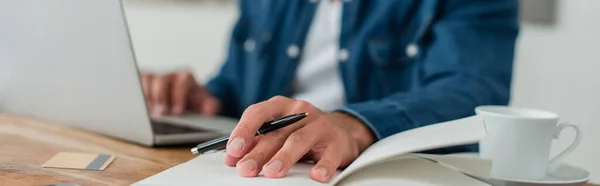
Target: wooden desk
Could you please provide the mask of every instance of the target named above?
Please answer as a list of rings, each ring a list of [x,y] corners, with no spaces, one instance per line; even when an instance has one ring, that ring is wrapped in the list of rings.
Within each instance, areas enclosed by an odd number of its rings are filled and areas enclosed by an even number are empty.
[[[148,148],[132,144],[95,134],[66,127],[8,115],[0,115],[0,186],[35,185],[43,185],[61,183],[74,183],[82,185],[128,185],[191,159],[193,155],[189,153],[189,148]],[[72,170],[68,169],[41,168],[42,164],[57,153],[64,151],[106,153],[118,156],[114,162],[104,171]]]
[[[70,128],[12,116],[0,115],[0,186],[31,185],[43,185],[61,183],[76,183],[82,185],[129,185],[135,182],[160,172],[180,163],[187,161],[193,157],[188,148],[147,148],[138,145],[127,143],[100,135],[82,131]],[[57,153],[62,151],[105,153],[118,156],[109,167],[103,171],[74,170],[66,169],[41,168],[42,164]]]

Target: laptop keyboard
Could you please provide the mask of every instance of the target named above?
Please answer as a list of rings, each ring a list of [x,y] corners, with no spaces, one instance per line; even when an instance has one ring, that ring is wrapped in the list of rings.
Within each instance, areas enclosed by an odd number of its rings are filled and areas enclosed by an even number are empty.
[[[152,128],[155,134],[160,134],[164,135],[173,134],[191,133],[208,132],[204,130],[187,127],[174,125],[165,123],[157,122],[152,122]]]

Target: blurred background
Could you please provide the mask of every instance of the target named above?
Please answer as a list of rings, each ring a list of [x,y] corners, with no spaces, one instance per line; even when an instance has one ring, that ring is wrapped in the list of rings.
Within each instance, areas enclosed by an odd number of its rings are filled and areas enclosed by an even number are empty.
[[[583,139],[577,150],[566,158],[567,162],[583,167],[591,171],[593,175],[593,182],[600,183],[600,120],[600,83],[600,21],[600,0],[522,0],[521,12],[522,20],[522,29],[518,41],[513,89],[512,105],[550,110],[556,112],[565,120],[578,125],[583,129]],[[137,57],[142,68],[162,71],[177,68],[190,68],[194,70],[198,79],[203,82],[215,74],[225,55],[230,30],[237,17],[236,1],[230,0],[125,0],[125,8],[132,35]],[[567,130],[561,134],[561,139],[554,144],[554,154],[569,145],[574,136],[573,131]]]

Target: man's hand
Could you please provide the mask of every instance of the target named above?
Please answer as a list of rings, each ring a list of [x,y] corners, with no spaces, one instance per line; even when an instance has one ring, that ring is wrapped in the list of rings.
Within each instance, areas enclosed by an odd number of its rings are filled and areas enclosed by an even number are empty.
[[[163,75],[159,75],[148,73],[142,73],[141,78],[143,86],[143,90],[146,100],[147,105],[152,114],[156,117],[159,117],[165,115],[181,115],[186,109],[190,109],[208,116],[216,115],[220,110],[220,102],[203,87],[197,84],[192,74],[187,72],[174,72]]]
[[[293,165],[300,160],[312,160],[317,163],[311,170],[310,174],[312,179],[321,182],[327,182],[338,168],[347,166],[358,157],[361,152],[374,142],[374,138],[369,129],[358,120],[348,115],[340,113],[326,113],[314,107],[309,103],[279,96],[266,101],[248,107],[243,114],[239,123],[232,133],[228,142],[225,163],[230,166],[235,166],[240,175],[246,177],[255,177],[262,171],[266,177],[275,178],[284,177]],[[308,117],[294,124],[260,136],[255,136],[256,131],[260,128],[263,123],[280,117],[305,112],[309,112]]]

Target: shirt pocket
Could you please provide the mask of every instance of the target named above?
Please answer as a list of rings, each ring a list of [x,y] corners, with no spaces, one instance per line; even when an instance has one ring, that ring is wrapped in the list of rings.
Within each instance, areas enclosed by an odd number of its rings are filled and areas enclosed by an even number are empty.
[[[420,24],[407,25],[403,31],[398,32],[387,29],[380,29],[379,33],[374,34],[367,42],[367,51],[369,56],[376,65],[386,68],[401,68],[414,61],[419,58],[422,50],[421,40],[423,37],[430,24],[430,20],[420,21]]]

